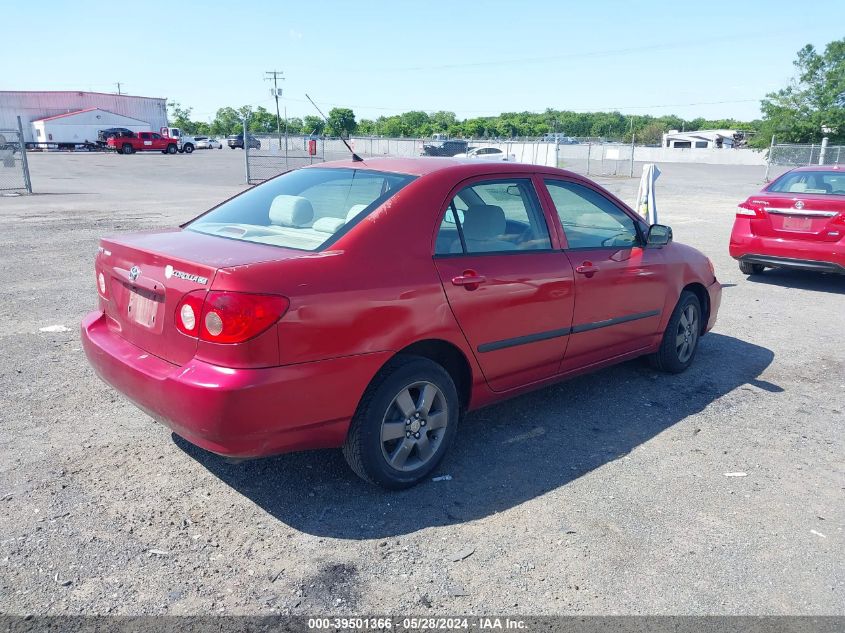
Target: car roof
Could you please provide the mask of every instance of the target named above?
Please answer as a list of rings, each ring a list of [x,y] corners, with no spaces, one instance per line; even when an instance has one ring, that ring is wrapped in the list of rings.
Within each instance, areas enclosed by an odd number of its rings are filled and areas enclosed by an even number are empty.
[[[845,172],[845,165],[834,164],[832,165],[809,165],[795,168],[789,172],[819,171],[841,171]]]
[[[382,158],[366,158],[362,161],[342,160],[314,164],[305,168],[339,168],[366,169],[418,176],[422,176],[447,170],[456,172],[455,175],[463,178],[494,173],[510,174],[555,173],[579,180],[586,180],[575,173],[560,169],[540,165],[510,162],[493,163],[445,157],[384,157]]]

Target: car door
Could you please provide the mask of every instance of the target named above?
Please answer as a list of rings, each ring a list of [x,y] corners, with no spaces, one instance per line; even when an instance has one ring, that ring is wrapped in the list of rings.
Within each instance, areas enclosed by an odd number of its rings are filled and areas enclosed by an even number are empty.
[[[545,178],[544,182],[547,194],[557,214],[566,244],[565,250],[575,273],[575,302],[572,331],[561,369],[564,373],[644,348],[652,344],[657,334],[666,298],[667,277],[662,250],[658,248],[644,248],[644,224],[631,212],[624,209],[600,191],[585,184],[558,178]]]
[[[166,149],[167,141],[163,136],[157,133],[151,133],[151,149],[155,149],[162,150]]]
[[[141,141],[141,146],[137,149],[150,149],[152,145],[152,134],[148,132],[142,132],[138,135]]]
[[[434,247],[434,261],[451,308],[491,389],[504,391],[557,374],[565,349],[572,320],[574,280],[572,268],[566,256],[558,247],[557,236],[549,232],[548,219],[539,202],[534,179],[525,176],[515,178],[483,177],[466,181],[452,192],[443,212]]]

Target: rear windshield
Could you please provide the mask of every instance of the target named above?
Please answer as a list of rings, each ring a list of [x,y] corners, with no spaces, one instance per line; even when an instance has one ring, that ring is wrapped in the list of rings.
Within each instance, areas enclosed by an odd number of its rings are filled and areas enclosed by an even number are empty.
[[[799,171],[785,174],[770,185],[766,191],[786,193],[827,194],[845,196],[845,171]]]
[[[228,238],[303,250],[315,251],[328,245],[359,220],[381,205],[415,177],[406,175],[358,169],[309,168],[292,171],[246,191],[186,225],[186,229]]]

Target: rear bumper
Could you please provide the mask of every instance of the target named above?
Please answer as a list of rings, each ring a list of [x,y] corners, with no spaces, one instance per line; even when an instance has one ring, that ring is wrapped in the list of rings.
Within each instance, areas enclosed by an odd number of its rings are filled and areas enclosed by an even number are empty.
[[[840,274],[845,274],[845,266],[832,262],[769,256],[770,255],[747,254],[736,258],[741,261],[772,267]]]
[[[216,366],[194,359],[180,367],[147,353],[126,341],[108,327],[106,315],[98,311],[88,315],[81,324],[81,339],[86,355],[99,376],[155,419],[197,446],[222,455],[236,457],[256,457],[306,449],[337,447],[342,445],[358,402],[371,378],[389,357],[389,351],[293,365],[258,369],[235,369]]]
[[[809,240],[763,237],[737,230],[736,225],[731,236],[729,249],[730,255],[738,260],[767,266],[798,269],[845,274],[845,237],[836,242],[824,242]]]

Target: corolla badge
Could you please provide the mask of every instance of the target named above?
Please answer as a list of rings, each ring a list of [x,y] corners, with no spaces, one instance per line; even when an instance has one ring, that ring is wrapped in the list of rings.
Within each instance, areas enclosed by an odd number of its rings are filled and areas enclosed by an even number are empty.
[[[804,208],[805,205],[803,201],[799,200],[795,202],[794,207],[799,210]]]
[[[129,272],[128,276],[131,281],[136,281],[139,276],[140,276],[141,272],[140,268],[137,266],[132,266],[132,267]]]

